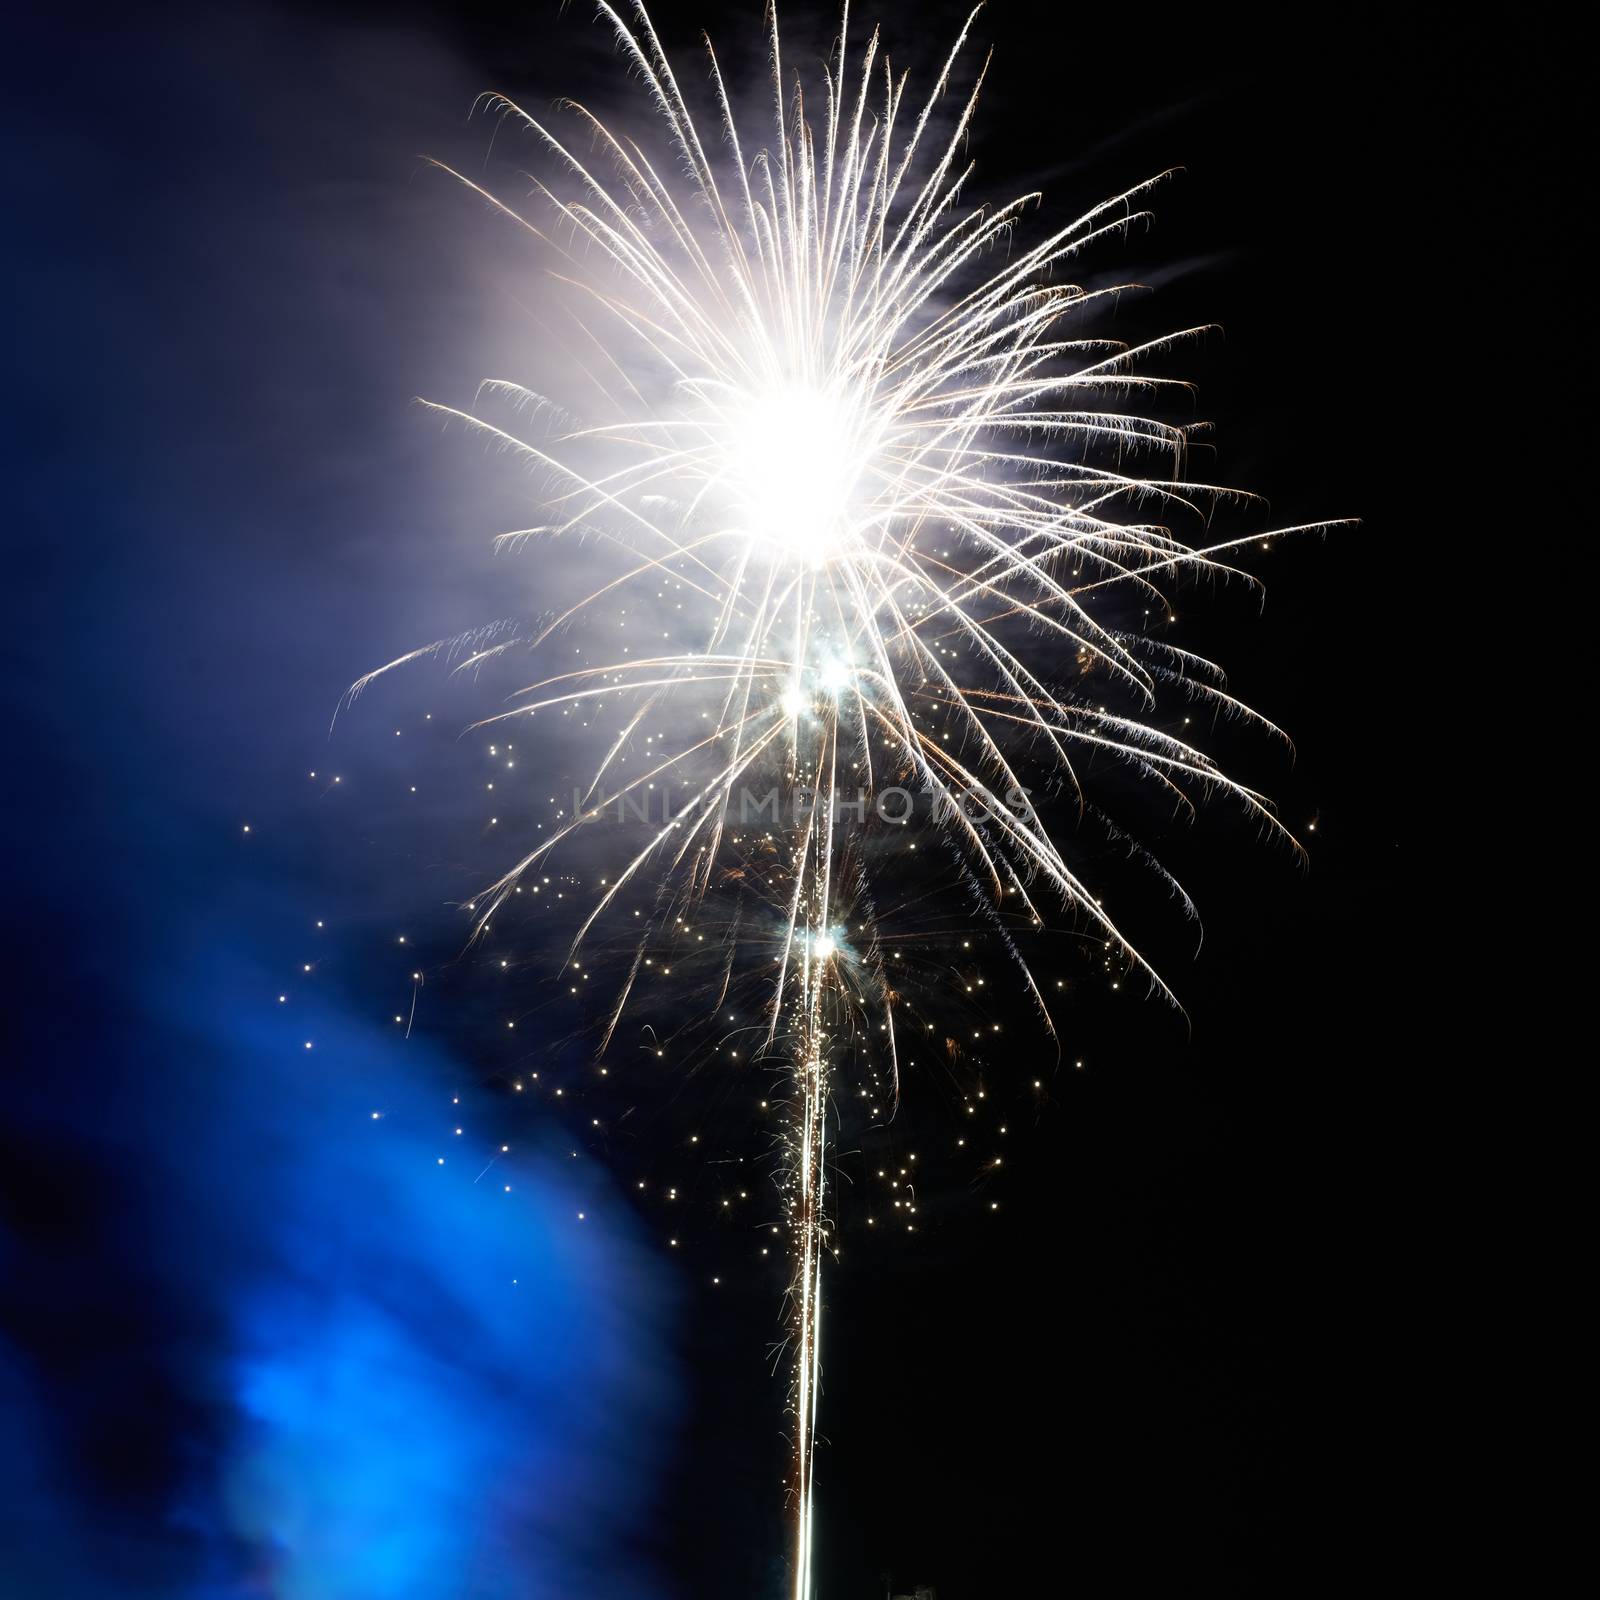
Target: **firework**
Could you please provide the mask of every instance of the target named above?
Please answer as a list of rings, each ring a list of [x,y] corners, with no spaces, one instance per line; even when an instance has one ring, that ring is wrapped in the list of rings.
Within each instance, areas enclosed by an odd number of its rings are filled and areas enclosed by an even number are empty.
[[[1268,803],[1189,740],[1172,702],[1278,730],[1227,694],[1220,669],[1141,625],[1168,619],[1172,584],[1199,573],[1250,580],[1229,553],[1260,534],[1211,542],[1211,514],[1232,492],[1189,475],[1191,429],[1151,416],[1182,386],[1150,366],[1198,328],[1128,347],[1096,332],[1094,314],[1128,287],[1088,290],[1065,279],[1076,257],[1139,222],[1151,179],[1024,245],[1015,236],[1037,195],[986,208],[966,203],[964,150],[984,71],[961,98],[950,93],[971,18],[921,99],[890,68],[876,32],[853,45],[847,13],[810,93],[786,71],[775,13],[767,12],[771,124],[751,142],[709,41],[713,116],[697,118],[643,8],[629,19],[599,7],[654,105],[657,140],[634,141],[574,104],[565,136],[498,96],[488,106],[534,135],[546,157],[531,218],[461,178],[535,239],[570,296],[587,397],[578,403],[505,378],[485,382],[472,408],[433,407],[523,460],[539,476],[544,519],[506,542],[589,537],[600,577],[530,641],[537,645],[637,590],[680,593],[684,609],[671,650],[620,648],[615,660],[541,679],[489,722],[582,709],[596,747],[581,803],[474,902],[480,932],[553,851],[658,785],[681,784],[685,798],[607,876],[576,937],[581,942],[641,884],[671,913],[725,891],[760,906],[727,940],[764,939],[761,1055],[785,1061],[791,1082],[785,1187],[791,1227],[796,1600],[808,1600],[830,1089],[841,1051],[872,1037],[890,1101],[898,1091],[903,1006],[872,912],[875,862],[865,837],[904,820],[900,796],[931,811],[966,888],[957,914],[1001,933],[1047,1030],[1054,1024],[1022,948],[1028,930],[1071,919],[1165,996],[1168,990],[1076,872],[1028,795],[1055,785],[1086,807],[1079,767],[1110,756],[1180,809],[1221,793],[1287,840]],[[649,940],[644,934],[605,1026],[602,1052],[627,1007]],[[472,665],[530,640],[504,637],[472,651]],[[775,797],[751,821],[750,794]]]

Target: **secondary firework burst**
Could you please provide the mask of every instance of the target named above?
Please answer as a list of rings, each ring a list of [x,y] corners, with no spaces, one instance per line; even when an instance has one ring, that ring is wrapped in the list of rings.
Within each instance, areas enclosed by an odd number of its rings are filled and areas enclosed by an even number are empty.
[[[644,9],[598,8],[655,108],[656,140],[627,138],[575,104],[561,133],[498,96],[488,108],[529,132],[545,154],[530,216],[460,178],[536,241],[553,278],[580,303],[571,326],[585,394],[558,396],[509,378],[485,382],[471,408],[432,407],[524,461],[541,483],[542,521],[503,537],[509,545],[587,536],[596,580],[534,637],[486,642],[469,664],[554,637],[642,588],[684,596],[674,649],[634,651],[533,683],[490,722],[584,709],[595,757],[584,800],[474,903],[481,932],[536,867],[647,791],[675,782],[685,799],[620,855],[577,933],[590,939],[644,885],[664,919],[712,894],[752,902],[726,919],[729,953],[759,930],[765,1011],[757,1054],[785,1061],[792,1082],[785,1186],[791,1227],[796,1600],[811,1595],[812,1456],[818,1385],[830,1089],[842,1049],[875,1049],[887,1099],[898,1093],[902,999],[872,915],[875,863],[861,818],[893,789],[933,820],[966,888],[953,914],[1000,933],[1047,1030],[1054,1024],[1022,950],[1027,930],[1071,921],[1167,995],[1026,796],[1054,785],[1090,808],[1079,770],[1111,757],[1178,809],[1223,795],[1286,840],[1265,798],[1231,777],[1182,731],[1194,706],[1278,732],[1226,692],[1220,669],[1128,620],[1168,612],[1172,584],[1198,574],[1250,580],[1229,556],[1260,533],[1211,542],[1213,512],[1233,492],[1190,475],[1191,430],[1159,416],[1184,387],[1151,367],[1198,328],[1128,347],[1099,332],[1095,316],[1128,287],[1088,289],[1068,281],[1072,262],[1139,223],[1154,178],[1025,243],[1017,236],[1039,196],[969,205],[965,149],[987,62],[964,95],[951,93],[971,18],[923,96],[892,70],[875,31],[853,43],[847,14],[810,87],[785,67],[776,16],[767,12],[768,126],[751,139],[709,40],[712,116],[697,118]],[[645,934],[604,1024],[607,1043],[624,1014],[649,942]],[[690,731],[673,743],[645,733],[667,719]],[[768,791],[780,797],[753,821],[741,807]]]

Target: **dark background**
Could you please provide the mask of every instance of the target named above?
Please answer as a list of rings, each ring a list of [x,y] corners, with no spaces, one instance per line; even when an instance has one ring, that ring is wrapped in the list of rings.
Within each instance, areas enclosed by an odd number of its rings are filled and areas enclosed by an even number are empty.
[[[423,1526],[488,1520],[487,1483],[547,1460],[535,1499],[587,1471],[595,1483],[548,1526],[531,1508],[489,1556],[436,1542],[369,1569],[370,1540],[296,1566],[292,1517],[239,1510],[248,1351],[343,1336],[345,1314],[247,1316],[263,1282],[310,1278],[318,1306],[397,1264],[363,1253],[419,1206],[401,1177],[352,1226],[350,1253],[304,1270],[317,1230],[279,1226],[289,1196],[342,1213],[369,1173],[282,1045],[251,1033],[325,903],[343,918],[323,1018],[389,1007],[393,929],[413,925],[450,972],[431,870],[462,882],[476,863],[447,804],[414,831],[304,779],[308,769],[382,773],[373,724],[328,744],[330,708],[353,677],[402,648],[516,610],[486,558],[482,463],[440,444],[407,403],[417,391],[458,397],[486,367],[512,256],[416,156],[481,156],[488,131],[465,118],[474,92],[608,92],[613,62],[582,10],[406,5],[25,18],[15,42],[7,161],[19,361],[9,392],[12,768],[5,1380],[17,1416],[1,1587],[11,1595],[343,1594],[772,1596],[782,1591],[771,1276],[703,1293],[715,1243],[669,1259],[658,1218],[620,1193],[649,1150],[603,1151],[578,1183],[507,1106],[471,977],[441,978],[426,1066],[385,1091],[397,1106],[469,1085],[487,1142],[508,1127],[541,1149],[526,1178],[564,1217],[580,1192],[611,1231],[599,1265],[546,1270],[581,1326],[628,1307],[611,1356],[568,1350],[562,1394],[593,1384],[597,1414],[523,1387],[467,1323],[434,1290],[477,1226],[435,1241],[414,1221],[398,1275],[422,1286],[387,1309],[452,1375],[398,1392],[396,1419],[349,1411],[322,1515],[338,1518],[398,1432],[425,1430],[439,1449],[398,1491]],[[1308,873],[1225,826],[1177,845],[1206,926],[1201,954],[1162,964],[1190,1015],[1088,992],[1067,1019],[1066,1060],[1020,1044],[1020,1073],[1049,1077],[993,1218],[954,1167],[929,1186],[929,1224],[913,1248],[846,1238],[828,1297],[818,1592],[840,1598],[928,1582],[947,1600],[1074,1585],[1091,1593],[1287,1590],[1434,1567],[1422,1495],[1465,1436],[1446,1337],[1459,1218],[1439,1197],[1468,1052],[1449,1042],[1460,1000],[1437,982],[1442,919],[1422,881],[1449,874],[1463,659],[1492,672],[1455,599],[1463,568],[1489,567],[1497,397],[1544,398],[1566,201],[1551,149],[1567,96],[1558,37],[1487,38],[1384,14],[1101,11],[997,3],[975,30],[997,50],[975,142],[983,193],[1039,183],[1055,216],[1172,165],[1154,223],[1100,263],[1159,289],[1132,326],[1223,325],[1182,361],[1219,429],[1216,477],[1266,494],[1275,523],[1357,515],[1361,527],[1270,553],[1266,610],[1224,604],[1211,624],[1235,691],[1293,733],[1295,763],[1257,749],[1250,774],[1312,847]],[[888,26],[893,50],[925,66],[957,15],[926,5]],[[668,44],[735,32],[738,13],[659,7]],[[1512,379],[1483,376],[1534,328],[1545,343]],[[939,1141],[948,1107],[929,1094],[909,1137]],[[193,1220],[244,1185],[214,1237]],[[465,1373],[459,1407],[417,1407]],[[295,1447],[325,1466],[331,1446],[300,1430]]]

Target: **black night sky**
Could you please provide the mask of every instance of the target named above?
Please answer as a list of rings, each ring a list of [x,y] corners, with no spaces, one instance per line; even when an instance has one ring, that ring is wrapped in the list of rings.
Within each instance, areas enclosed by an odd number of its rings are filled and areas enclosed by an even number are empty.
[[[5,256],[15,323],[6,392],[8,780],[6,1110],[0,1142],[0,1595],[18,1600],[292,1597],[296,1600],[772,1600],[786,1592],[780,1380],[770,1375],[782,1276],[718,1210],[766,1149],[745,1105],[711,1075],[667,1083],[643,1070],[535,1104],[512,1083],[573,1073],[581,1049],[540,950],[502,976],[463,956],[458,901],[503,863],[460,732],[482,700],[435,665],[382,685],[328,729],[350,681],[407,648],[548,604],[540,568],[489,552],[514,500],[492,460],[422,417],[414,395],[465,401],[478,377],[538,356],[518,294],[518,242],[419,156],[499,181],[534,158],[469,113],[479,90],[623,103],[631,88],[587,7],[416,4],[36,9],[8,24]],[[855,1600],[931,1585],[942,1600],[1034,1593],[1300,1593],[1360,1575],[1419,1523],[1413,1487],[1442,1448],[1431,1343],[1447,1059],[1433,1016],[1437,911],[1424,905],[1458,693],[1439,666],[1497,646],[1436,643],[1455,599],[1435,566],[1442,547],[1481,555],[1471,463],[1496,452],[1475,369],[1551,318],[1560,232],[1560,180],[1543,155],[1564,88],[1554,39],[1493,43],[1375,13],[1093,10],[996,0],[974,29],[996,52],[972,143],[982,195],[1039,187],[1054,218],[1171,166],[1150,226],[1096,254],[1091,272],[1155,288],[1117,311],[1129,334],[1220,324],[1172,360],[1217,426],[1212,474],[1266,496],[1273,524],[1358,516],[1361,526],[1262,554],[1266,608],[1232,591],[1195,603],[1182,642],[1224,660],[1235,692],[1292,733],[1297,755],[1238,740],[1237,757],[1311,849],[1308,871],[1226,816],[1161,841],[1205,921],[1200,953],[1159,889],[1127,891],[1189,1019],[1081,973],[1057,1052],[1023,1025],[982,1076],[1008,1137],[1005,1179],[978,1180],[951,1152],[964,1106],[947,1081],[911,1076],[895,1138],[841,1162],[841,1259],[829,1280],[819,1480],[819,1596]],[[852,1190],[886,1151],[922,1156],[924,1227],[912,1240],[865,1236]],[[961,16],[941,2],[879,11],[892,51],[924,77]],[[656,6],[669,48],[754,28],[759,8]],[[433,1181],[464,1140],[488,1175]],[[532,747],[535,783],[565,784],[559,752]],[[1540,307],[1500,299],[1505,278],[1547,285]],[[394,1026],[426,970],[410,1039]]]

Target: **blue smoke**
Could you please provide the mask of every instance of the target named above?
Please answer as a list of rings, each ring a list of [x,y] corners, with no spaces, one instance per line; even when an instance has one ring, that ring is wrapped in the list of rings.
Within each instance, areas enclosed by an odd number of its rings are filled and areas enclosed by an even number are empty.
[[[378,913],[400,845],[345,815],[331,847],[308,830],[303,786],[343,687],[406,640],[438,635],[486,614],[474,567],[452,591],[436,541],[442,525],[490,526],[470,462],[451,477],[419,450],[409,396],[453,383],[460,307],[437,287],[466,252],[412,180],[423,133],[467,107],[480,84],[421,34],[319,24],[297,12],[175,8],[168,16],[40,12],[20,23],[12,167],[31,220],[0,239],[0,254],[29,309],[12,351],[25,410],[0,443],[27,623],[8,627],[0,688],[13,738],[0,812],[8,845],[6,1063],[16,1069],[0,1124],[0,1596],[5,1600],[444,1600],[645,1600],[660,1595],[656,1501],[679,1399],[669,1287],[600,1169],[528,1137],[441,1060],[368,1022],[394,974],[350,945],[346,998],[275,1000],[315,899]],[[240,847],[244,807],[279,854]],[[63,125],[60,84],[81,109]]]
[[[129,1515],[131,1494],[80,1467],[105,1419],[82,1415],[80,1395],[52,1394],[49,1352],[10,1351],[0,1370],[0,1391],[16,1424],[0,1476],[16,1526],[5,1531],[10,1595],[276,1596],[286,1600],[387,1600],[391,1597],[642,1597],[656,1593],[647,1570],[652,1496],[677,1394],[660,1277],[602,1173],[508,1134],[493,1109],[450,1085],[444,1067],[328,1007],[273,1008],[268,974],[242,961],[178,964],[163,999],[179,1012],[143,1018],[141,1055],[162,1058],[161,1076],[123,1082],[104,1098],[95,1161],[131,1175],[138,1195],[127,1211],[92,1225],[97,1260],[115,1231],[128,1254],[96,1288],[79,1284],[85,1315],[111,1317],[151,1344],[172,1423],[166,1493],[143,1519]]]

